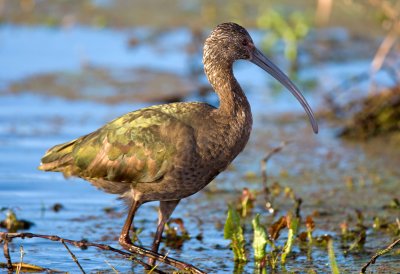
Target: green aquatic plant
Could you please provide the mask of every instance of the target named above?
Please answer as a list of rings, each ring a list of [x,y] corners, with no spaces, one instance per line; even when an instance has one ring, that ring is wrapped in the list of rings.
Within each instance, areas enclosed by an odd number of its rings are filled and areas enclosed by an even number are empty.
[[[268,260],[268,262],[273,270],[277,268],[277,264],[279,260],[279,256],[281,253],[281,248],[275,244],[276,241],[279,237],[282,230],[287,227],[287,219],[284,215],[275,222],[270,226],[268,230],[271,243],[271,249],[267,256]]]
[[[365,244],[367,235],[366,233],[366,229],[364,228],[355,232],[355,238],[348,249],[348,250],[345,251],[345,254],[354,250],[356,250],[358,251],[363,249]]]
[[[228,210],[227,218],[225,223],[224,230],[224,239],[231,239],[231,247],[234,254],[234,258],[235,262],[247,262],[247,259],[245,249],[245,241],[243,231],[241,224],[240,216],[234,208],[230,206]]]
[[[387,233],[389,233],[394,236],[399,236],[400,234],[400,222],[399,218],[397,218],[393,221],[389,221],[388,218],[384,217],[375,216],[374,218],[373,216],[373,221],[372,228],[376,231],[383,231]]]
[[[384,209],[400,209],[400,200],[397,198],[393,198],[389,203],[384,205],[383,208]]]
[[[358,251],[363,249],[365,244],[367,235],[366,233],[368,226],[364,224],[364,218],[363,214],[360,210],[356,210],[356,224],[354,228],[350,228],[348,223],[345,221],[340,224],[341,234],[341,238],[342,246],[346,248],[344,255],[355,250]]]
[[[265,266],[264,268],[266,256],[266,247],[268,243],[270,243],[268,236],[263,226],[260,225],[259,219],[260,215],[258,213],[252,221],[252,224],[254,233],[253,238],[253,242],[252,246],[254,251],[255,267],[256,269],[261,271],[261,273],[265,273]]]
[[[335,255],[334,251],[333,242],[332,238],[329,238],[327,244],[328,254],[330,267],[331,269],[331,273],[334,274],[339,274],[341,273],[337,264]]]
[[[281,257],[281,263],[284,265],[286,263],[286,259],[287,255],[291,252],[293,244],[294,239],[297,233],[300,219],[297,217],[292,217],[289,213],[286,217],[286,221],[288,229],[288,238],[283,250]]]

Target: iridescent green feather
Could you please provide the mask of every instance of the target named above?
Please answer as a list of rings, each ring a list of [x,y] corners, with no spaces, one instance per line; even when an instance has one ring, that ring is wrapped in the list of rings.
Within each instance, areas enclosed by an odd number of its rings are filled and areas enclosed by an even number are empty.
[[[64,172],[66,176],[78,176],[88,179],[103,179],[118,182],[154,182],[163,176],[170,166],[170,162],[176,152],[175,141],[170,139],[166,133],[171,131],[171,127],[188,127],[172,115],[171,106],[163,105],[135,111],[119,117],[98,130],[90,134],[70,142],[56,146],[50,149],[42,159],[42,164],[38,169]]]

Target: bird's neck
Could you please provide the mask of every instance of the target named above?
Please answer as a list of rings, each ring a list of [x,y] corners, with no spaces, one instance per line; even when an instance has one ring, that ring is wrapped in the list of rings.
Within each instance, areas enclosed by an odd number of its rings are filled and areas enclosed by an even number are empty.
[[[214,142],[224,143],[224,147],[223,151],[216,151],[217,157],[222,157],[221,162],[224,166],[235,158],[244,148],[249,138],[252,125],[252,116],[249,103],[243,91],[233,74],[232,65],[227,66],[223,66],[223,62],[220,63],[211,67],[205,61],[205,71],[209,81],[218,95],[220,100],[220,104],[219,108],[215,110],[213,117],[215,121],[220,133],[218,138],[223,138],[220,140],[214,140]]]
[[[237,81],[234,76],[232,68],[232,64],[223,64],[215,65],[215,64],[211,67],[205,63],[205,71],[208,79],[219,98],[220,104],[218,110],[219,113],[224,116],[234,117],[246,115],[251,117],[251,112],[249,103],[242,89]]]

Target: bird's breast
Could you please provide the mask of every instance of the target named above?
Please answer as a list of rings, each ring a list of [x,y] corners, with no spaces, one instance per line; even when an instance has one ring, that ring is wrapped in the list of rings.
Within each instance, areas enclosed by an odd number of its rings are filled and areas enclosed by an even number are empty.
[[[229,122],[222,119],[203,119],[202,123],[192,120],[193,138],[188,139],[188,134],[180,137],[176,135],[176,140],[182,140],[176,143],[178,151],[175,156],[171,161],[172,164],[170,169],[160,181],[156,183],[138,184],[137,188],[143,193],[143,200],[162,200],[181,199],[189,196],[201,190],[207,185],[220,173],[226,169],[233,160],[244,148],[249,138],[252,124],[248,117],[242,123],[240,117],[237,120]]]
[[[208,127],[204,127],[202,132],[200,131],[198,136],[198,147],[199,155],[204,163],[204,164],[209,166],[215,172],[222,172],[244,148],[248,142],[252,126],[252,120],[251,113],[249,114],[240,112],[235,118],[230,120],[222,119],[210,122]]]

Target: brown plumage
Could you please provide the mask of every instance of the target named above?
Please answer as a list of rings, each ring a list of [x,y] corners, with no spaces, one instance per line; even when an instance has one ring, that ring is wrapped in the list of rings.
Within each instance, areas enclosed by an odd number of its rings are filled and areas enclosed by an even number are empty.
[[[312,111],[294,84],[271,62],[256,49],[250,36],[245,29],[234,23],[224,23],[217,26],[205,42],[203,60],[205,71],[209,81],[220,99],[220,106],[216,108],[204,103],[176,103],[154,106],[125,114],[92,133],[67,143],[52,147],[42,159],[41,170],[62,172],[68,176],[77,176],[85,179],[107,192],[117,194],[129,201],[131,207],[120,237],[120,244],[128,250],[152,257],[150,264],[161,255],[157,253],[164,225],[181,199],[191,195],[202,189],[216,176],[225,169],[243,149],[248,141],[252,125],[252,118],[250,106],[244,93],[233,75],[232,68],[233,62],[239,59],[249,60],[264,69],[289,89],[299,100],[308,114],[315,133],[317,126]],[[159,222],[151,252],[133,245],[129,237],[129,231],[137,208],[143,203],[156,200],[160,201]]]

